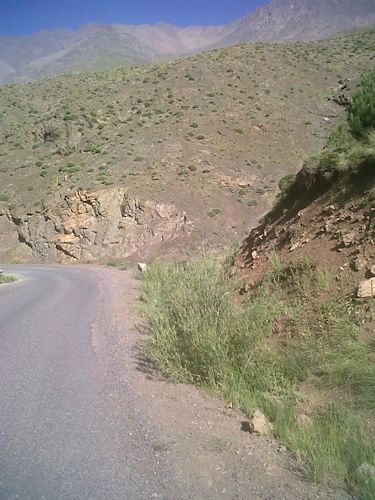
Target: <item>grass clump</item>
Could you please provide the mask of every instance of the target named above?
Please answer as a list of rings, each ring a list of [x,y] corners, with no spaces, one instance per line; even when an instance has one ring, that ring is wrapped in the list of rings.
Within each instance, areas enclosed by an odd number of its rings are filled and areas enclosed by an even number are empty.
[[[365,498],[373,498],[375,489],[369,478],[364,479],[356,472],[362,464],[375,465],[375,441],[370,432],[375,406],[375,369],[373,361],[375,344],[360,340],[360,328],[352,315],[356,305],[349,302],[348,297],[340,296],[329,273],[320,271],[313,262],[306,260],[287,266],[276,257],[272,257],[269,269],[260,284],[255,287],[244,302],[238,303],[235,283],[228,279],[221,264],[216,260],[203,257],[191,263],[171,262],[153,265],[145,276],[142,287],[145,310],[151,333],[146,351],[148,357],[167,375],[178,381],[193,383],[213,390],[248,412],[260,407],[275,425],[276,434],[296,456],[310,465],[311,476],[318,481],[330,474],[344,482],[349,489]],[[304,406],[308,408],[309,425],[300,423],[299,416]],[[320,394],[318,404],[303,387],[312,387],[314,392]]]
[[[219,208],[213,208],[208,214],[209,217],[215,217],[221,214],[221,209]]]
[[[0,202],[6,202],[10,200],[10,194],[7,192],[1,192],[0,195]]]
[[[270,318],[255,322],[253,331],[249,331],[241,308],[232,304],[233,297],[230,283],[224,275],[218,262],[208,259],[203,259],[192,264],[168,263],[153,266],[143,284],[143,291],[147,306],[147,317],[154,334],[150,340],[149,351],[151,358],[159,364],[166,373],[182,381],[194,382],[219,389],[232,380],[241,376],[237,369],[251,362],[253,348],[246,353],[244,348],[258,333],[271,325],[272,309],[267,310]]]
[[[16,277],[12,276],[13,275],[8,275],[0,273],[0,284],[12,283],[12,282],[16,281]]]

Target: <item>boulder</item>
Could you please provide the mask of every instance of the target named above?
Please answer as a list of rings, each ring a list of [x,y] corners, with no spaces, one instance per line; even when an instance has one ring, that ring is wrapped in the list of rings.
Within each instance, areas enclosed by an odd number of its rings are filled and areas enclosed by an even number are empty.
[[[364,298],[375,297],[375,277],[373,277],[369,279],[361,282],[358,287],[357,296],[360,298]]]
[[[258,409],[256,410],[255,410],[250,419],[249,428],[250,426],[250,432],[253,433],[262,434],[260,435],[268,434],[273,431],[273,426],[259,409]]]
[[[138,269],[141,273],[145,273],[147,270],[147,264],[143,263],[138,263],[137,265]]]

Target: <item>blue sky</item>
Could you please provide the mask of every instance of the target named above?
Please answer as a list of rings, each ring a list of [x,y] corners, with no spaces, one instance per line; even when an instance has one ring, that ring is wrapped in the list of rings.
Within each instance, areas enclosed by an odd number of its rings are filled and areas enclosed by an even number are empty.
[[[91,22],[137,24],[164,21],[184,26],[195,24],[223,24],[237,19],[260,6],[266,4],[269,0],[108,0],[0,0],[0,34],[27,34],[44,29],[63,27],[75,28]]]

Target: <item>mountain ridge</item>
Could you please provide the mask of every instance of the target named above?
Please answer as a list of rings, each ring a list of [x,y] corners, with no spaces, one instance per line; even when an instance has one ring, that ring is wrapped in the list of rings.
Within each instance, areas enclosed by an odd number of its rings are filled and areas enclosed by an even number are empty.
[[[81,27],[77,30],[65,29],[45,30],[26,36],[0,35],[0,83],[23,82],[41,79],[63,73],[78,71],[111,69],[120,66],[159,62],[166,59],[221,47],[256,41],[282,41],[313,40],[325,38],[345,30],[353,30],[375,24],[375,3],[370,0],[274,0],[240,19],[226,25],[210,26],[191,26],[183,27],[163,22],[152,25],[148,24],[137,25],[92,23]]]

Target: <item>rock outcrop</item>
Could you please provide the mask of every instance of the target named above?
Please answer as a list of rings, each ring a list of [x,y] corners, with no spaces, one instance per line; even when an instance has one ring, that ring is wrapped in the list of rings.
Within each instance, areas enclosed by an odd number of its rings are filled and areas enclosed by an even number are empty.
[[[375,277],[372,278],[364,281],[362,281],[359,285],[357,294],[359,298],[366,298],[375,297]]]
[[[154,243],[159,243],[175,237],[187,228],[186,216],[172,205],[158,204],[152,201],[143,202],[130,196],[124,188],[115,188],[92,192],[81,190],[66,193],[65,191],[57,192],[46,201],[42,209],[33,213],[7,209],[0,212],[0,258],[9,258],[17,243],[17,253],[20,249],[20,243],[28,247],[28,253],[22,248],[21,257],[32,255],[36,259],[45,261],[89,263],[106,259],[119,259],[128,257]]]

